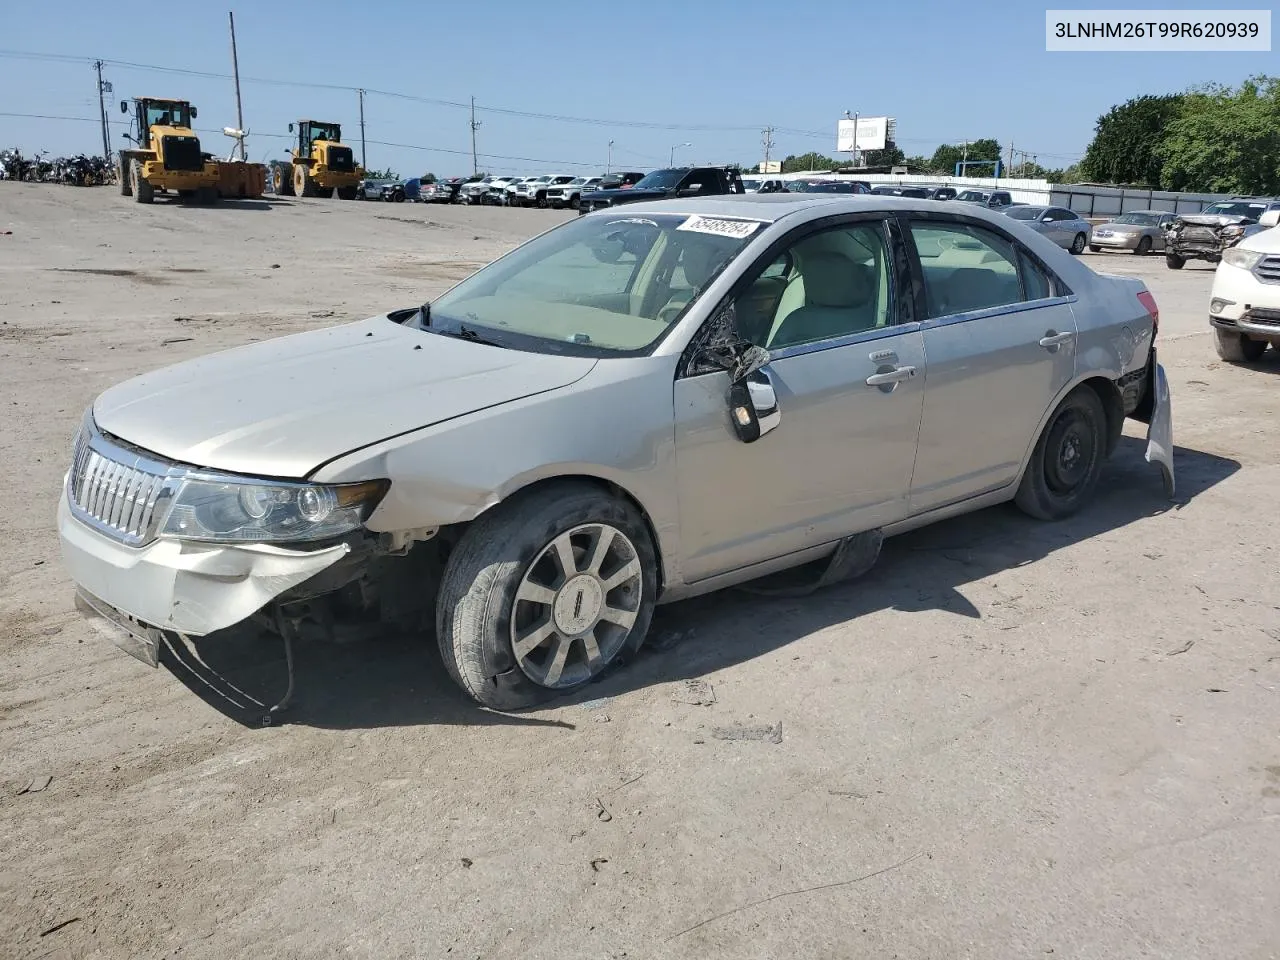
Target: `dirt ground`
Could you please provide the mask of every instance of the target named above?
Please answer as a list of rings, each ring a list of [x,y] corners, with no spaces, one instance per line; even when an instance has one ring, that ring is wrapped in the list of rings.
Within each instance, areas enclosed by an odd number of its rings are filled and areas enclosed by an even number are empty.
[[[107,190],[2,183],[0,195],[0,957],[735,958],[1177,958],[1258,960],[1280,956],[1280,519],[1280,354],[1245,369],[1217,362],[1205,318],[1211,269],[1165,270],[1162,258],[1088,255],[1095,268],[1144,275],[1162,307],[1161,352],[1173,388],[1179,493],[1171,505],[1134,429],[1108,466],[1097,501],[1073,521],[1042,525],[1001,507],[893,539],[868,577],[800,602],[723,594],[662,609],[640,659],[582,700],[515,717],[481,712],[452,687],[422,637],[299,649],[299,703],[287,724],[263,729],[240,716],[176,660],[153,671],[120,652],[77,615],[58,557],[53,515],[78,418],[97,392],[137,372],[229,346],[417,304],[509,246],[572,213],[305,200],[203,207],[138,206]],[[199,654],[240,688],[242,705],[283,690],[282,649],[249,633],[202,641]]]

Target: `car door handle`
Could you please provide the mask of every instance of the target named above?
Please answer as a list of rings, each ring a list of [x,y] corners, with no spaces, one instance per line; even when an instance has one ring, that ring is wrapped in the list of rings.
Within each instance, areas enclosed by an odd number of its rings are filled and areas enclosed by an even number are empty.
[[[882,386],[897,383],[912,378],[916,375],[916,368],[912,366],[900,366],[890,371],[874,374],[868,377],[865,382],[870,386]]]
[[[1046,348],[1052,348],[1058,346],[1071,340],[1074,336],[1074,332],[1066,332],[1057,334],[1049,333],[1039,340],[1039,346]]]

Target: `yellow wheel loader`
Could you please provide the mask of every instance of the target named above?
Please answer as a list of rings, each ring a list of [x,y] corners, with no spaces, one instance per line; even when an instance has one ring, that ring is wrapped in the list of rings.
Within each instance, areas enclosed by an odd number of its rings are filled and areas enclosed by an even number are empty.
[[[265,188],[265,167],[260,164],[218,161],[213,155],[204,152],[191,124],[197,116],[197,108],[184,99],[134,98],[133,132],[124,134],[133,144],[133,148],[120,151],[118,157],[118,179],[121,195],[132,196],[137,203],[152,203],[156,193],[173,193],[184,199],[194,199],[201,203],[213,203],[221,196],[248,198],[261,196]],[[129,100],[120,103],[122,113],[130,114]]]
[[[341,129],[339,124],[310,120],[300,120],[295,124],[289,124],[289,132],[297,132],[297,143],[290,150],[291,177],[289,167],[277,166],[273,168],[273,188],[277,194],[307,197],[330,197],[336,192],[339,199],[354,200],[365,171],[355,163],[352,149],[341,142]]]
[[[145,97],[134,99],[133,135],[125,134],[135,147],[119,152],[120,187],[122,195],[132,196],[137,203],[151,203],[156,192],[174,191],[178,196],[208,203],[216,201],[219,178],[218,163],[210,156],[205,155],[191,125],[197,114],[196,108],[187,101]],[[121,113],[130,114],[129,101],[121,101]]]

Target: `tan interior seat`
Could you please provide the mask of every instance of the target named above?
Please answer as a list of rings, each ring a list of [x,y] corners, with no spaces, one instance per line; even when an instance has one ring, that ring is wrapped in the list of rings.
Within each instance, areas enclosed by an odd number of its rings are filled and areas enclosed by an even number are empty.
[[[769,348],[777,348],[838,337],[874,328],[876,324],[875,272],[871,266],[857,263],[840,254],[832,252],[814,252],[805,257],[801,270],[804,280],[804,305],[787,313],[770,338]]]

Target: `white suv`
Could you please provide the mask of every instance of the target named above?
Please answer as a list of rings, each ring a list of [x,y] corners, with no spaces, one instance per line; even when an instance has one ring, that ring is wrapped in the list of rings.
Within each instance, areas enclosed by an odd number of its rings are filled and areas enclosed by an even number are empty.
[[[1280,209],[1268,211],[1259,221],[1260,229],[1224,251],[1216,271],[1211,294],[1210,321],[1215,331],[1215,345],[1219,357],[1229,362],[1251,362],[1260,359],[1269,343],[1280,350],[1280,226]]]

